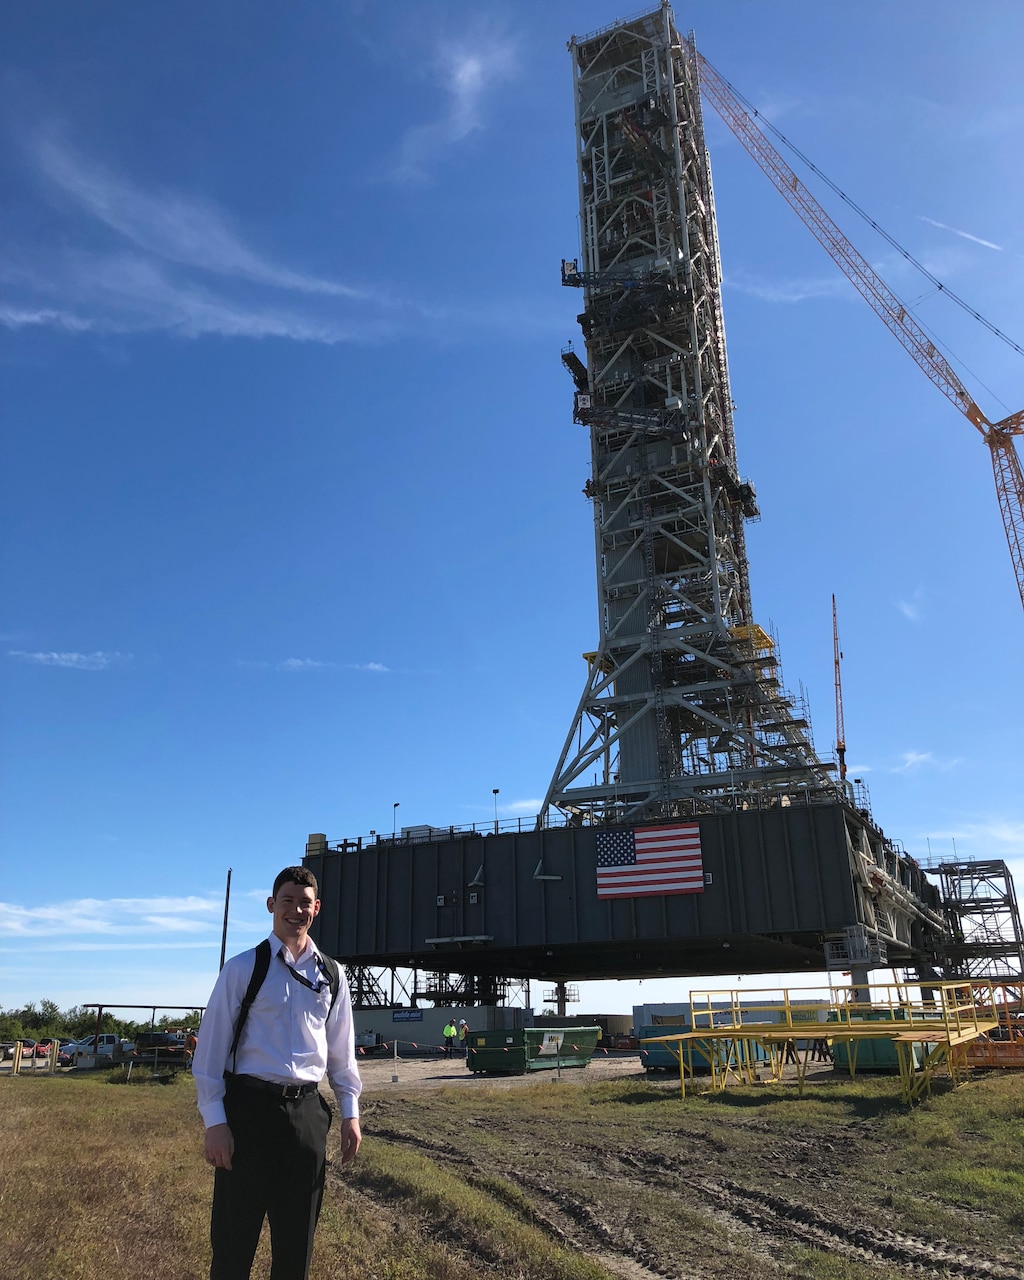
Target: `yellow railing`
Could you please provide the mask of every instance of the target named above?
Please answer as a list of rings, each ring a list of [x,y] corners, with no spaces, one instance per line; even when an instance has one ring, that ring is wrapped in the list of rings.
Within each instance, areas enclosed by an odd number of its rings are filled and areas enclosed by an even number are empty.
[[[710,1062],[712,1090],[724,1089],[730,1078],[754,1080],[755,1046],[759,1048],[773,1080],[782,1080],[784,1060],[796,1061],[798,1086],[802,1092],[812,1048],[824,1041],[845,1045],[851,1076],[856,1072],[858,1042],[869,1040],[890,1040],[901,1078],[904,1101],[915,1101],[928,1091],[935,1071],[944,1066],[955,1085],[965,1078],[973,1049],[1000,1026],[992,983],[956,981],[913,987],[903,984],[857,984],[831,990],[826,998],[819,990],[757,989],[690,992],[692,1031],[645,1039],[666,1045],[679,1059],[681,1089],[685,1090],[685,1075],[693,1076],[692,1055],[696,1047]],[[802,1043],[802,1058],[795,1050]]]

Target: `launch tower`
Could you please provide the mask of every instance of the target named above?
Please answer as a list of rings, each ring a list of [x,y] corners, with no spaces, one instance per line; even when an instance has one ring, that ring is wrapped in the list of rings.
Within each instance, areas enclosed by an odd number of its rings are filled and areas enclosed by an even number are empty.
[[[758,516],[755,491],[738,473],[721,299],[721,274],[710,166],[704,138],[696,60],[665,3],[652,12],[572,41],[582,256],[562,264],[562,284],[582,289],[586,364],[569,346],[562,357],[576,384],[575,420],[589,427],[593,467],[586,491],[594,506],[600,629],[599,646],[589,655],[586,685],[544,802],[541,823],[555,807],[575,822],[604,825],[736,808],[747,796],[758,804],[806,801],[811,791],[834,801],[842,794],[813,748],[806,719],[781,686],[774,640],[753,618],[744,525]]]

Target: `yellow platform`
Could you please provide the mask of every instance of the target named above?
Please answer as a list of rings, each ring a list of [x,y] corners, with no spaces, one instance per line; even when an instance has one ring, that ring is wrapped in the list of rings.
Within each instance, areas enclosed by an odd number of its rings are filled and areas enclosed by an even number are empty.
[[[759,1068],[768,1067],[772,1081],[781,1081],[785,1059],[795,1060],[798,1091],[802,1096],[811,1054],[822,1044],[845,1043],[851,1076],[856,1073],[858,1043],[869,1040],[887,1040],[894,1046],[904,1102],[912,1103],[928,1092],[935,1072],[944,1067],[955,1084],[961,1083],[970,1068],[969,1048],[981,1043],[1000,1026],[991,984],[944,982],[922,989],[897,985],[852,987],[831,991],[829,999],[815,998],[810,991],[772,990],[767,1001],[765,991],[690,992],[693,1031],[643,1039],[640,1043],[662,1043],[679,1059],[681,1094],[685,1095],[686,1077],[693,1078],[695,1052],[709,1064],[711,1089],[718,1092],[730,1083],[757,1082]]]

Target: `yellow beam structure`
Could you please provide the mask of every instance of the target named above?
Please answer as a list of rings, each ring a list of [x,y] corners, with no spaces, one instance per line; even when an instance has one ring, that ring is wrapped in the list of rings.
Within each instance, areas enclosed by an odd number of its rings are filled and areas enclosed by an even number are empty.
[[[664,1044],[679,1061],[681,1096],[685,1096],[686,1077],[694,1078],[694,1052],[700,1053],[708,1065],[712,1092],[724,1090],[730,1081],[756,1083],[758,1048],[764,1055],[773,1081],[781,1081],[786,1045],[803,1041],[803,1054],[796,1054],[798,1094],[802,1096],[813,1041],[847,1044],[850,1073],[855,1076],[858,1045],[864,1041],[888,1040],[894,1046],[905,1103],[913,1103],[929,1092],[935,1072],[944,1066],[955,1086],[963,1082],[969,1069],[967,1048],[1000,1027],[991,988],[976,983],[944,982],[913,990],[903,985],[858,987],[831,993],[831,1000],[813,999],[810,992],[775,991],[768,1003],[740,999],[758,992],[691,993],[690,1006],[694,1030],[641,1040],[641,1044]]]

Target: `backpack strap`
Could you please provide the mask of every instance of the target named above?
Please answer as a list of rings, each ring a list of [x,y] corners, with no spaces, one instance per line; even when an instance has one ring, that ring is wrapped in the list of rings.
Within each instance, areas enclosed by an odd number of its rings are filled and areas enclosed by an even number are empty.
[[[251,1007],[268,974],[271,957],[271,945],[269,939],[263,939],[255,949],[255,959],[252,974],[246,991],[241,1003],[237,1020],[235,1025],[232,1043],[229,1052],[233,1072],[236,1064],[237,1050],[242,1032]]]
[[[340,966],[333,958],[321,952],[320,957],[323,967],[329,979],[331,998],[325,1023],[329,1017],[340,988]]]

